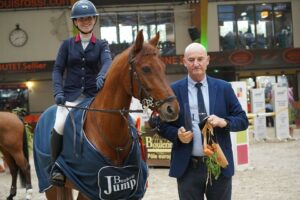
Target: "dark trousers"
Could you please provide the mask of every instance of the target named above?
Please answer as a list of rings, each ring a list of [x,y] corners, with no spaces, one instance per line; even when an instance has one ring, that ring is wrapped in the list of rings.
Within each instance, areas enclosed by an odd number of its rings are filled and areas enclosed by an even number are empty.
[[[203,158],[202,158],[191,161],[188,168],[183,176],[183,177],[177,179],[177,182],[179,197],[180,200],[204,200],[205,195],[207,200],[231,200],[232,182],[232,177],[226,177],[221,174],[216,181],[213,177],[211,184],[209,180],[206,185],[207,179],[207,175],[208,175],[206,166],[204,162]]]

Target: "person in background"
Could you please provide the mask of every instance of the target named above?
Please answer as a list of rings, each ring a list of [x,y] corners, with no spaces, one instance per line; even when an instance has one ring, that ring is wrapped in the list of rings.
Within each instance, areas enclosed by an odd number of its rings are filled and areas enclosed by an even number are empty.
[[[236,132],[247,129],[248,125],[248,120],[246,114],[242,108],[231,86],[228,82],[210,77],[206,73],[210,58],[204,46],[198,43],[192,43],[186,47],[184,54],[183,62],[189,74],[182,79],[175,82],[171,86],[175,94],[180,105],[180,114],[178,119],[173,122],[161,122],[157,123],[159,127],[159,134],[173,143],[172,147],[169,176],[177,178],[177,182],[179,199],[184,200],[203,200],[205,195],[207,200],[230,200],[232,188],[232,177],[234,173],[234,167],[233,154],[231,145],[230,131]],[[205,115],[209,116],[206,123],[210,123],[214,128],[214,132],[223,151],[229,163],[228,167],[221,170],[221,174],[217,180],[211,179],[211,184],[207,183],[208,177],[207,167],[205,163],[206,157],[203,152],[202,138],[199,124]],[[198,91],[197,85],[202,85],[201,89],[203,96],[202,102],[198,101],[197,95]],[[204,103],[204,111],[199,111],[200,105]]]
[[[78,29],[79,33],[74,37],[69,38],[62,42],[57,55],[52,74],[55,103],[58,105],[56,114],[56,118],[51,138],[51,152],[53,165],[50,180],[54,186],[61,186],[65,183],[65,178],[61,171],[55,166],[55,162],[62,149],[64,126],[69,110],[62,105],[72,106],[76,105],[86,98],[94,97],[98,91],[102,88],[105,80],[105,76],[112,62],[111,53],[107,42],[103,40],[98,40],[93,33],[93,30],[97,20],[98,13],[93,3],[87,0],[78,0],[73,6],[71,12],[71,18],[75,27]],[[63,77],[65,72],[65,79],[63,82]]]

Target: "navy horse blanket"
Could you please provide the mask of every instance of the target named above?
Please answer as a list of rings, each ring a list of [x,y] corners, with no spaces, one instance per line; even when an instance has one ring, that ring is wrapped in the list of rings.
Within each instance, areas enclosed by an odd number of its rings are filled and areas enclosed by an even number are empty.
[[[86,137],[83,128],[86,111],[81,109],[72,109],[66,121],[64,132],[63,149],[55,164],[59,167],[70,181],[87,197],[93,200],[97,199],[106,200],[129,199],[133,200],[142,198],[145,194],[148,175],[148,167],[141,157],[140,145],[138,141],[138,137],[135,129],[132,130],[133,143],[129,154],[123,166],[119,167],[113,166],[110,161],[103,156],[101,154]],[[34,159],[35,167],[39,182],[39,191],[43,192],[52,186],[49,181],[50,174],[52,166],[51,167],[50,139],[56,113],[56,104],[46,110],[41,116],[35,129],[34,142]],[[89,107],[91,99],[82,103],[77,106],[84,107]],[[71,119],[75,119],[75,128],[73,123]],[[132,125],[132,120],[129,121]]]

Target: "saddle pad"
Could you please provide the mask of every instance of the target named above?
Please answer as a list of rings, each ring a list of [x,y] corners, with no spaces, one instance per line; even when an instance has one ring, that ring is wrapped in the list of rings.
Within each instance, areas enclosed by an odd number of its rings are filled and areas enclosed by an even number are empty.
[[[72,114],[68,116],[65,126],[64,141],[63,149],[61,154],[57,160],[56,165],[63,171],[67,178],[73,182],[76,187],[87,197],[91,199],[111,200],[118,199],[141,199],[145,194],[148,175],[148,168],[145,162],[141,158],[141,154],[137,134],[134,129],[132,130],[133,144],[130,153],[123,166],[119,167],[112,166],[110,162],[104,157],[100,153],[90,142],[85,136],[82,126],[85,119],[85,111],[78,109],[72,109]],[[39,180],[39,188],[41,193],[47,190],[51,185],[49,181],[49,177],[51,169],[50,143],[51,131],[54,125],[54,120],[57,106],[53,105],[44,112],[41,116],[35,130],[34,143],[34,155],[36,172]],[[89,107],[91,100],[85,101],[77,106],[84,107]],[[75,122],[75,131],[74,131],[72,119],[74,117]],[[129,123],[133,123],[131,119]]]
[[[56,163],[68,178],[74,183],[77,188],[85,194],[88,198],[93,199],[113,200],[116,199],[140,199],[144,196],[148,174],[148,169],[146,163],[141,158],[141,154],[136,131],[132,128],[133,144],[128,157],[122,167],[115,167],[103,156],[96,149],[89,141],[84,134],[83,125],[84,124],[86,111],[77,109],[72,109],[66,122],[64,132],[64,148]],[[76,130],[75,133],[72,123],[72,118],[74,117]],[[80,107],[88,107],[89,104],[81,104]],[[131,119],[129,123],[133,123]]]

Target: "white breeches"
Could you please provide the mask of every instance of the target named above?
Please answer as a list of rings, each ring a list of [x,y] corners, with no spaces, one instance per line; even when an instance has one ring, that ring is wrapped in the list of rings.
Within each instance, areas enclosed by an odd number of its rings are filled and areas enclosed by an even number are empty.
[[[57,106],[56,117],[54,127],[55,130],[58,134],[63,135],[65,122],[68,114],[71,109],[72,108],[69,108],[61,106]],[[66,106],[75,106],[81,102],[81,101],[85,99],[85,96],[81,95],[76,100],[71,102],[67,101],[65,103]]]

